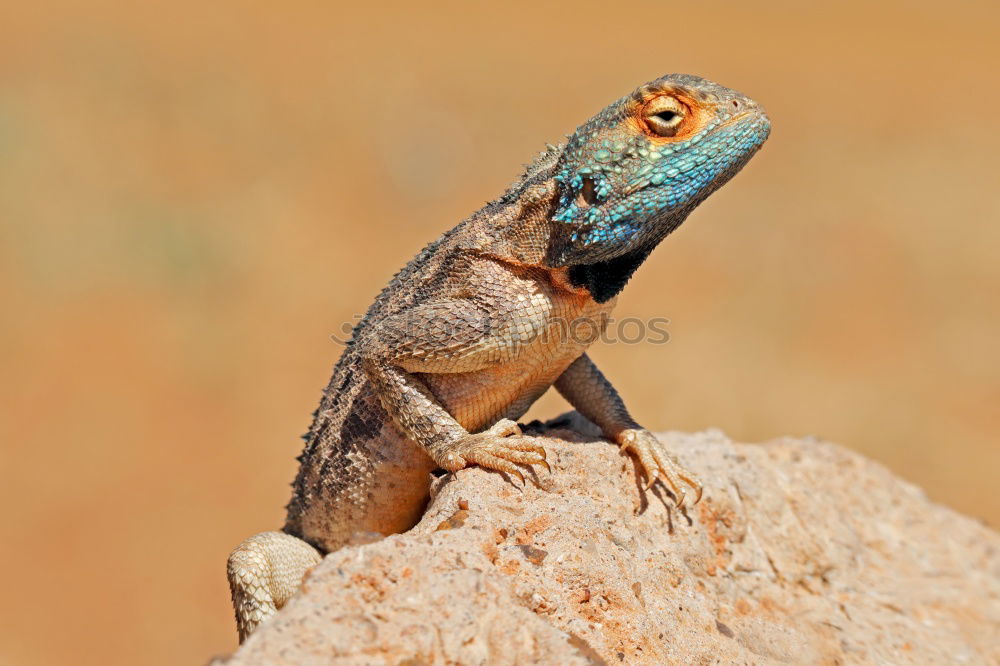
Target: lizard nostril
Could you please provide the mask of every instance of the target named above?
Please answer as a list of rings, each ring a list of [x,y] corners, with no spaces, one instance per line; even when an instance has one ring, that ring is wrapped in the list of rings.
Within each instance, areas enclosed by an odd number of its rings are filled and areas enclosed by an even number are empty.
[[[739,100],[733,100],[731,101],[732,107],[733,105],[734,110],[738,111],[740,110],[742,105],[741,104]]]

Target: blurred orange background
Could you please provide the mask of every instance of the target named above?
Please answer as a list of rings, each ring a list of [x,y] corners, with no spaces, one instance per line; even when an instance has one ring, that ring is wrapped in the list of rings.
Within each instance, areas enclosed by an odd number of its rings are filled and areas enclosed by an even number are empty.
[[[617,316],[670,317],[669,345],[605,345],[592,354],[650,429],[719,429],[749,443],[788,434],[827,437],[883,462],[942,502],[995,525],[999,519],[1000,404],[1000,228],[997,3],[884,2],[804,3],[379,3],[95,2],[7,3],[0,11],[0,457],[5,601],[0,609],[0,664],[201,663],[236,646],[223,565],[230,547],[257,531],[280,527],[303,433],[340,349],[330,340],[419,248],[503,190],[537,151],[640,83],[670,71],[697,73],[743,91],[763,103],[775,124],[772,138],[743,174],[711,199],[642,267],[619,301]],[[547,395],[528,417],[551,417],[566,407]]]

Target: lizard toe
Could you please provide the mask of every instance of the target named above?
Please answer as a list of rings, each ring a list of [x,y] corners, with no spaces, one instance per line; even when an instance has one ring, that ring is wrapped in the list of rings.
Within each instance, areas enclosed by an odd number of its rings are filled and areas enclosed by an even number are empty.
[[[683,485],[688,486],[696,492],[692,505],[699,503],[703,493],[703,486],[696,476],[686,470],[658,439],[651,433],[645,430],[631,429],[623,432],[618,438],[621,449],[632,453],[637,457],[639,466],[647,481],[645,487],[647,491],[659,480],[663,482],[674,496],[676,507],[683,509],[687,494]]]

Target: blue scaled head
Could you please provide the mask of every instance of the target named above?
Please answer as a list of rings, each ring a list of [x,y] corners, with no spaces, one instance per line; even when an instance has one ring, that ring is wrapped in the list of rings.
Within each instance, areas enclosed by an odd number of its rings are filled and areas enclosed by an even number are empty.
[[[603,110],[572,134],[554,170],[559,189],[559,200],[553,216],[556,230],[546,262],[552,266],[575,266],[612,261],[625,256],[643,257],[686,218],[692,209],[736,174],[767,139],[771,127],[763,108],[741,93],[692,75],[671,74],[650,82]]]

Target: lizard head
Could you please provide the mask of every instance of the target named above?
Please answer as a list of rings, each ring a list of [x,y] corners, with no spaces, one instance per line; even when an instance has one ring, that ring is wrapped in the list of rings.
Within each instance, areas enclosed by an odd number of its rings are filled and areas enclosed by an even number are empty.
[[[547,259],[550,266],[586,266],[618,261],[634,264],[624,280],[665,236],[682,223],[695,206],[734,176],[765,141],[771,128],[767,116],[755,102],[740,93],[695,76],[672,73],[647,84],[602,111],[572,133],[554,169],[560,195],[552,218],[557,229]]]

